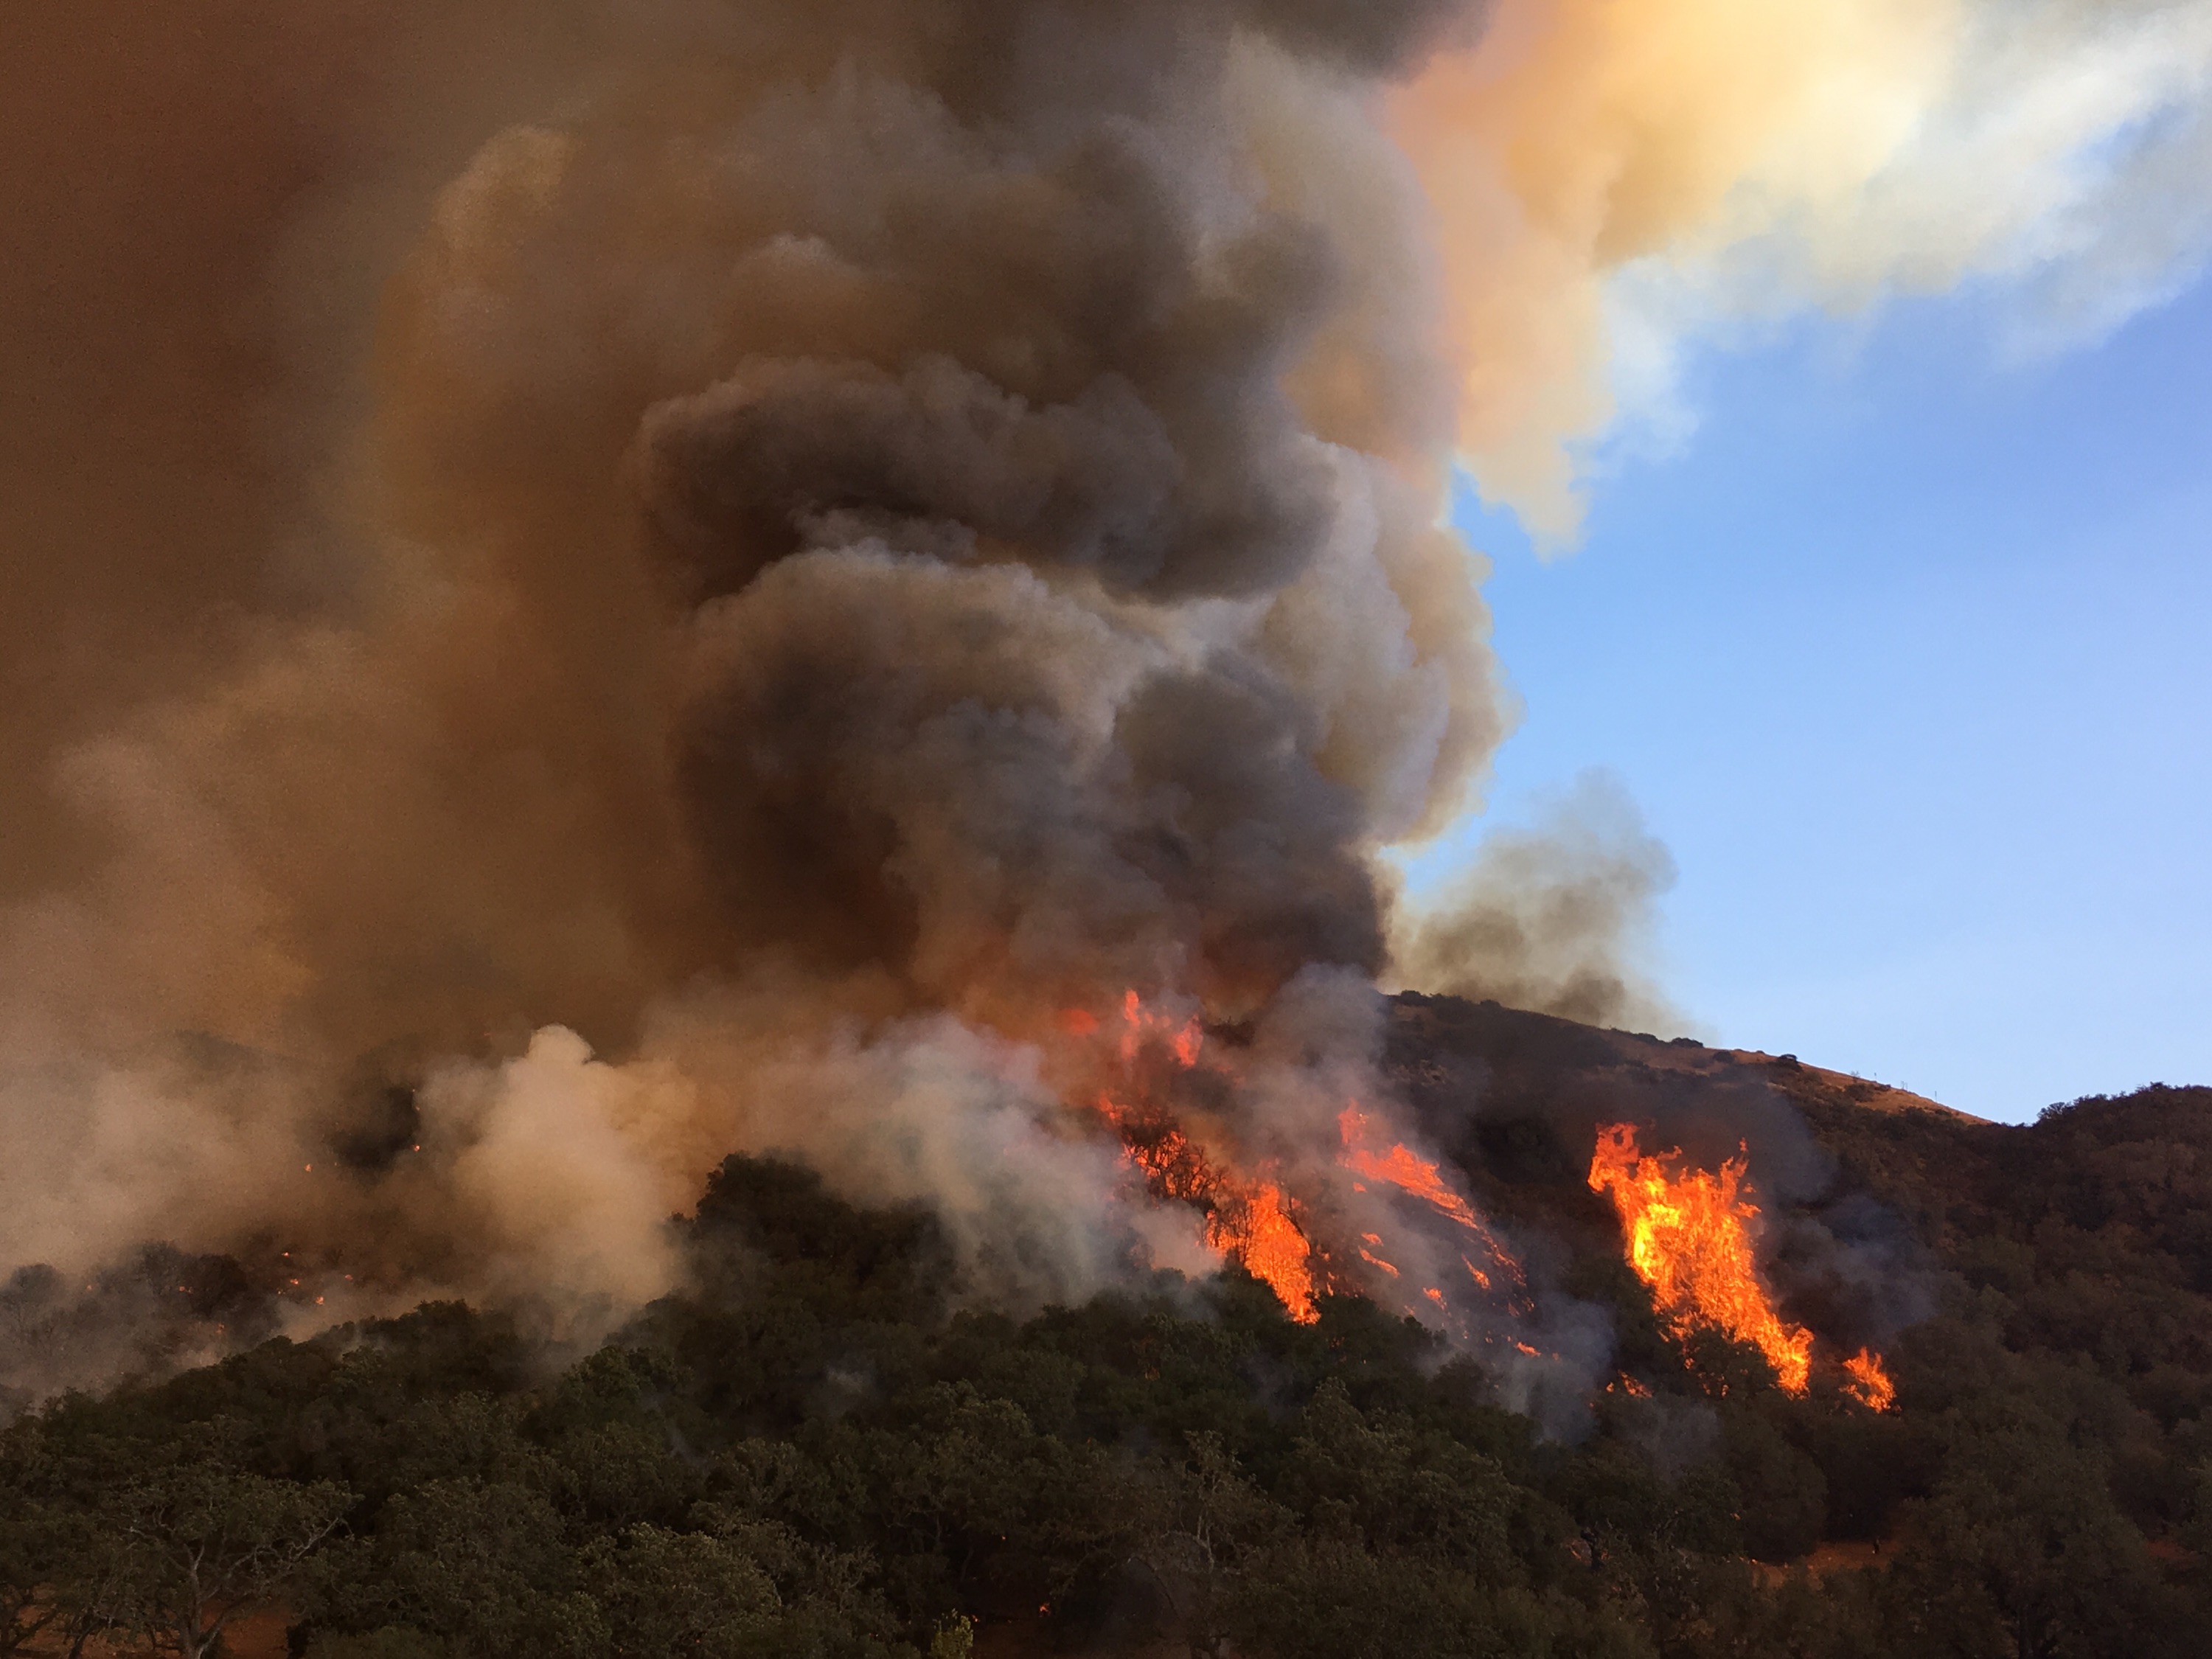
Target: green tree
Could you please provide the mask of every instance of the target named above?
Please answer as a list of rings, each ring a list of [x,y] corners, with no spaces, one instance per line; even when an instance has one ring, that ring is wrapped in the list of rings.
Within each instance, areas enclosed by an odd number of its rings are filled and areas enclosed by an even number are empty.
[[[543,1493],[519,1485],[466,1480],[428,1481],[387,1503],[373,1539],[352,1540],[326,1553],[317,1573],[309,1611],[337,1631],[363,1633],[389,1626],[413,1628],[485,1659],[538,1659],[594,1654],[604,1649],[609,1637],[602,1611],[583,1588],[582,1562],[567,1539],[560,1517]]]
[[[652,1525],[635,1525],[617,1539],[599,1540],[586,1552],[585,1578],[605,1617],[618,1659],[744,1659],[772,1650],[781,1611],[780,1597],[769,1575],[734,1537],[669,1531]]]
[[[1743,1411],[1730,1411],[1723,1418],[1724,1461],[1741,1495],[1738,1516],[1745,1552],[1754,1559],[1768,1562],[1787,1561],[1806,1554],[1820,1540],[1827,1510],[1827,1483],[1817,1462],[1794,1446],[1765,1418]]]
[[[1419,1433],[1407,1419],[1385,1417],[1372,1423],[1352,1405],[1344,1382],[1333,1376],[1322,1382],[1305,1412],[1279,1493],[1309,1517],[1316,1532],[1354,1536],[1373,1549],[1434,1556],[1500,1583],[1520,1577],[1508,1543],[1508,1529],[1517,1494],[1494,1461],[1442,1435]]]
[[[278,1602],[301,1582],[312,1559],[339,1526],[355,1498],[347,1489],[328,1481],[305,1486],[235,1470],[210,1457],[185,1459],[137,1476],[110,1496],[100,1516],[109,1530],[104,1555],[111,1569],[91,1602],[109,1621],[186,1659],[203,1659],[216,1649],[225,1629],[235,1617]]]
[[[74,1659],[91,1639],[112,1629],[120,1614],[128,1573],[120,1535],[101,1511],[111,1494],[120,1490],[129,1467],[106,1444],[72,1455],[57,1455],[43,1418],[30,1418],[15,1424],[0,1444],[0,1614],[8,1621],[0,1630],[0,1654],[12,1655],[61,1645]]]
[[[324,1632],[316,1636],[308,1644],[306,1659],[448,1659],[451,1650],[445,1644],[409,1626],[389,1626],[365,1633]]]
[[[1250,1483],[1216,1434],[1200,1432],[1188,1436],[1188,1461],[1172,1472],[1160,1491],[1137,1553],[1162,1589],[1176,1626],[1194,1659],[1214,1659],[1231,1634],[1232,1608],[1249,1564],[1267,1544],[1290,1533],[1294,1517]]]
[[[60,1519],[0,1470],[0,1656],[8,1658],[27,1650],[63,1620],[68,1608],[54,1590],[70,1552]]]
[[[1887,1589],[1893,1626],[1911,1650],[1991,1659],[2148,1659],[2157,1653],[2195,1650],[2179,1642],[2183,1628],[2137,1529],[2113,1506],[2099,1460],[2058,1440],[2021,1430],[1972,1437],[1958,1446],[1933,1498],[1920,1507]]]

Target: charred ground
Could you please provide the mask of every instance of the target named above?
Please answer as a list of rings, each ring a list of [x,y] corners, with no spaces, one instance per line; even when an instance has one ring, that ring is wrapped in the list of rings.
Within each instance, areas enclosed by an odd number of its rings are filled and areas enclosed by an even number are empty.
[[[562,1369],[500,1320],[448,1304],[298,1344],[270,1340],[214,1365],[27,1412],[0,1442],[0,1574],[16,1622],[0,1638],[57,1651],[94,1630],[190,1649],[218,1606],[274,1595],[295,1620],[295,1650],[342,1656],[768,1654],[1183,1650],[1320,1659],[1362,1655],[2179,1655],[2196,1651],[2212,1606],[2212,1090],[2156,1087],[2053,1109],[2029,1126],[1991,1125],[1789,1059],[1710,1050],[1462,1001],[1404,996],[1394,1005],[1386,1065],[1485,1206],[1530,1247],[1531,1276],[1606,1310],[1616,1332],[1610,1378],[1564,1437],[1504,1407],[1484,1370],[1360,1299],[1325,1297],[1310,1326],[1241,1274],[1013,1317],[957,1310],[956,1261],[925,1214],[857,1211],[789,1165],[733,1158],[684,1226],[691,1289],[654,1306],[612,1346]],[[1823,1386],[1788,1397],[1753,1352],[1664,1334],[1586,1175],[1592,1129],[1623,1120],[1702,1160],[1746,1149],[1768,1230],[1765,1259],[1784,1309],[1834,1344],[1881,1340],[1899,1383],[1898,1409],[1875,1415]],[[198,1601],[179,1565],[212,1540],[248,1562],[216,1599]],[[249,1312],[252,1289],[234,1266],[225,1305]],[[19,1322],[53,1285],[9,1291]]]

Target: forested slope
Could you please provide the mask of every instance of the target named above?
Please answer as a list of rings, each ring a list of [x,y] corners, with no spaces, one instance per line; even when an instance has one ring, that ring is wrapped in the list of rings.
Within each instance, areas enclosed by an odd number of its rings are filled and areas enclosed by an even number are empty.
[[[684,1225],[694,1288],[650,1310],[610,1347],[562,1365],[499,1319],[447,1304],[26,1412],[0,1440],[0,1585],[14,1622],[0,1641],[58,1653],[89,1637],[197,1650],[224,1610],[271,1600],[292,1620],[295,1651],[344,1656],[817,1655],[1164,1651],[1340,1659],[1440,1655],[2185,1655],[2212,1629],[2212,1090],[2163,1088],[2074,1103],[2022,1128],[1856,1099],[1832,1073],[1439,1000],[1398,1006],[1389,1064],[1551,1291],[1605,1309],[1617,1335],[1607,1373],[1550,1434],[1507,1409],[1484,1365],[1361,1299],[1327,1298],[1309,1326],[1240,1273],[1016,1317],[961,1306],[951,1256],[927,1216],[856,1211],[793,1166],[732,1158]],[[1836,1340],[1881,1340],[1899,1390],[1895,1410],[1876,1414],[1821,1382],[1790,1397],[1756,1353],[1709,1334],[1665,1334],[1587,1173],[1587,1123],[1617,1115],[1698,1151],[1733,1139],[1768,1169],[1772,1279],[1788,1311]]]

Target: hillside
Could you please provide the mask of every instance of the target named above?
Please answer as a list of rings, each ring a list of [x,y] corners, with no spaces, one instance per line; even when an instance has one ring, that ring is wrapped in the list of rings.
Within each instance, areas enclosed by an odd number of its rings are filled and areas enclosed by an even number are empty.
[[[1198,1286],[1177,1279],[1021,1318],[963,1307],[949,1252],[926,1214],[856,1211],[790,1165],[733,1158],[684,1227],[692,1288],[652,1308],[606,1350],[562,1366],[498,1319],[450,1304],[41,1408],[0,1440],[0,1602],[46,1652],[94,1633],[190,1651],[222,1607],[273,1601],[316,1659],[586,1656],[1183,1652],[1308,1659],[1443,1656],[2178,1656],[2197,1653],[2212,1607],[2212,1090],[2154,1088],[2001,1127],[1783,1058],[1709,1050],[1454,1000],[1406,996],[1391,1006],[1387,1066],[1527,1262],[1532,1349],[1557,1346],[1534,1391],[1360,1298],[1325,1296],[1309,1325],[1240,1272]],[[1781,1310],[1832,1353],[1878,1346],[1898,1386],[1894,1409],[1869,1411],[1820,1370],[1793,1395],[1757,1352],[1708,1330],[1669,1331],[1624,1258],[1619,1221],[1587,1179],[1595,1127],[1619,1120],[1709,1169],[1741,1148],[1761,1214],[1760,1265]],[[1595,1333],[1603,1362],[1586,1375],[1573,1344]]]
[[[1600,1029],[1486,1003],[1405,994],[1392,1001],[1388,1070],[1457,1164],[1501,1195],[1553,1196],[1581,1188],[1596,1124],[1636,1120],[1707,1164],[1743,1144],[1755,1179],[1796,1214],[1862,1212],[1863,1225],[1889,1226],[1929,1254],[1923,1263],[1963,1268],[2019,1246],[2041,1248],[2052,1271],[2150,1276],[2193,1295],[2212,1294],[2212,1088],[2154,1085],[2120,1097],[2096,1097],[2049,1109],[2032,1125],[1995,1124],[1888,1086],[1779,1057]]]

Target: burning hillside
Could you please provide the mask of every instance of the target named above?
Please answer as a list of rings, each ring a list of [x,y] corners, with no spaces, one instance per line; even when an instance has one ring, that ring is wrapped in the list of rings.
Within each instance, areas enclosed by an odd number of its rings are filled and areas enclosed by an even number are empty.
[[[2202,1630],[2212,1380],[2203,1099],[2166,1091],[2002,1132],[1796,1066],[1381,985],[1407,980],[1617,1023],[1664,1006],[1632,970],[1637,921],[1668,860],[1614,804],[1489,848],[1445,915],[1407,913],[1389,855],[1462,813],[1511,719],[1470,549],[1446,526],[1467,456],[1544,526],[1568,523],[1565,443],[1602,421],[1603,276],[1668,245],[1852,247],[1850,284],[1930,266],[1864,236],[1883,146],[1811,184],[1784,175],[1842,111],[1901,132],[1992,112],[1968,37],[1876,6],[1867,25],[1541,0],[210,0],[188,6],[14,7],[0,151],[4,635],[0,757],[0,1650],[216,1651],[232,1614],[279,1605],[311,1659],[958,1655],[1024,1632],[1275,1659],[1552,1655],[2178,1654]],[[1964,270],[2082,203],[1977,160],[1967,177]],[[1744,1565],[1904,1539],[1880,1587],[1769,1596]],[[2038,153],[2062,163],[2118,135],[2168,166],[2170,94],[2111,95]],[[1990,9],[1989,29],[2065,65],[2085,35],[2180,60],[2151,26]]]
[[[1422,1158],[1401,1139],[1389,1139],[1370,1110],[1348,1099],[1335,1118],[1340,1145],[1332,1161],[1255,1157],[1239,1148],[1222,1106],[1234,1101],[1245,1069],[1235,1036],[1210,1042],[1196,1014],[1178,1023],[1146,1006],[1133,990],[1124,999],[1118,1030],[1108,1030],[1099,1048],[1114,1060],[1095,1094],[1098,1115],[1114,1132],[1152,1198],[1199,1211],[1206,1244],[1272,1287],[1294,1320],[1312,1322],[1316,1293],[1365,1294],[1418,1318],[1448,1322],[1468,1338],[1494,1323],[1475,1310],[1501,1310],[1498,1287],[1521,1285],[1522,1267],[1431,1158]],[[1104,1029],[1088,1013],[1063,1016],[1062,1026],[1084,1037]],[[1400,1260],[1421,1270],[1409,1282]]]
[[[151,1289],[205,1353],[447,1297],[511,1310],[548,1341],[592,1342],[684,1282],[670,1225],[732,1151],[796,1159],[859,1204],[927,1206],[944,1228],[969,1304],[1022,1311],[1234,1261],[1310,1322],[1328,1297],[1362,1293],[1572,1397],[1602,1368],[1599,1322],[1537,1273],[1379,1070],[1393,914],[1379,853],[1453,816],[1506,725],[1471,552],[1443,526],[1455,438],[1455,367],[1420,173],[1393,136],[1389,97],[1480,32],[1475,5],[1188,3],[558,5],[573,33],[404,5],[345,22],[346,46],[256,29],[259,0],[225,15],[266,53],[241,59],[236,187],[149,224],[149,306],[208,327],[166,284],[210,249],[258,248],[270,283],[330,337],[205,392],[210,433],[284,430],[283,456],[230,456],[191,545],[268,544],[266,593],[226,563],[204,602],[228,622],[131,697],[8,712],[51,786],[5,807],[38,820],[0,907],[0,1265],[40,1287],[37,1329],[94,1325],[145,1262],[230,1262]],[[22,1346],[27,1386],[100,1378],[146,1347],[138,1310],[97,1340]],[[167,594],[171,511],[138,501],[149,576],[115,591]],[[118,128],[119,166],[167,164],[153,138]],[[293,238],[353,250],[341,272],[299,256]],[[353,94],[292,101],[358,59]]]
[[[1039,1283],[1140,1285],[1162,1265],[1199,1278],[1238,1267],[1264,1285],[1293,1322],[1313,1324],[1330,1301],[1355,1297],[1417,1324],[1487,1368],[1499,1396],[1571,1437],[1617,1368],[1652,1364],[1620,1348],[1613,1313],[1573,1264],[1608,1257],[1636,1271],[1677,1346],[1665,1364],[1698,1373],[1700,1330],[1758,1347],[1788,1391],[1806,1393],[1818,1327],[1821,1387],[1882,1409],[1888,1384],[1875,1350],[1923,1310],[1924,1269],[1888,1212],[1835,1184],[1801,1112],[1730,1056],[1447,1000],[1382,1000],[1340,984],[1309,985],[1263,1025],[1209,1025],[1194,1006],[1149,1002],[1132,990],[1097,1008],[1060,1008],[1028,1049],[971,1052],[948,1078],[941,1037],[927,1031],[889,1067],[883,1051],[854,1051],[848,1088],[908,1106],[915,1117],[878,1116],[878,1127],[971,1160],[919,1190],[905,1181],[915,1145],[872,1151],[841,1139],[840,1112],[817,1128],[813,1158],[933,1212],[960,1261],[966,1301],[1018,1307]],[[103,1269],[79,1291],[55,1275],[20,1279],[9,1297],[18,1388],[167,1364],[353,1315],[365,1296],[356,1254],[278,1237],[250,1252]],[[493,1121],[472,1146],[499,1146],[520,1131],[497,1123],[517,1099],[579,1111],[648,1108],[630,1073],[538,1042],[478,1109]],[[1710,1145],[1716,1124],[1739,1148],[1706,1170],[1637,1154],[1631,1127],[1578,1122],[1572,1102],[1591,1087],[1662,1134]],[[1005,1259],[1008,1242],[1050,1237],[1036,1186],[1047,1176],[1099,1243],[1092,1257]],[[999,1065],[1005,1094],[981,1120],[994,1138],[949,1145],[927,1114],[961,1101],[982,1062]],[[444,1126],[434,1109],[392,1172],[331,1170],[334,1195],[408,1177],[408,1161],[436,1153]],[[1521,1154],[1536,1133],[1562,1147],[1586,1137],[1596,1158],[1565,1181]],[[1594,1045],[1601,1066],[1558,1052],[1516,1078],[1514,1045],[1556,1032]],[[1642,1093],[1612,1044],[1668,1061],[1660,1091]],[[1743,1187],[1746,1141],[1774,1174],[1775,1202],[1751,1203]],[[824,1075],[820,1059],[759,1080],[762,1090]],[[1603,1216],[1570,1200],[1596,1187],[1615,1193]],[[1542,1091],[1534,1120],[1522,1083]],[[1725,1370],[1700,1383],[1726,1392]]]
[[[1814,1363],[1814,1333],[1778,1316],[1755,1261],[1751,1229],[1760,1212],[1741,1190],[1748,1162],[1741,1153],[1712,1172],[1670,1169],[1677,1158],[1638,1153],[1635,1126],[1621,1123],[1601,1127],[1588,1183],[1611,1197],[1621,1224],[1629,1263],[1653,1292],[1656,1312],[1679,1336],[1703,1326],[1753,1346],[1772,1368],[1780,1386],[1793,1395],[1808,1392]],[[1850,1393],[1874,1409],[1886,1409],[1895,1392],[1877,1356],[1864,1347],[1842,1364]]]
[[[860,1206],[926,1208],[942,1231],[964,1305],[1018,1314],[1235,1265],[1304,1325],[1353,1293],[1493,1364],[1499,1398],[1567,1425],[1614,1373],[1612,1310],[1572,1282],[1594,1227],[1619,1227],[1675,1331],[1750,1339],[1794,1386],[1832,1352],[1873,1367],[1916,1282],[1868,1215],[1839,1211],[1806,1127],[1774,1087],[1705,1090],[1691,1121],[1625,1099],[1545,1105],[1524,1144],[1494,1090],[1400,1065],[1407,1011],[1376,992],[1395,967],[1602,1018],[1653,1005],[1621,959],[1665,857],[1641,835],[1509,837],[1455,913],[1413,924],[1382,856],[1460,812],[1508,721],[1471,551],[1443,526],[1470,385],[1520,350],[1463,264],[1458,162],[1494,140],[1436,105],[1481,55],[1486,8],[1454,0],[724,3],[343,7],[318,34],[270,0],[226,0],[207,15],[33,39],[53,70],[113,82],[22,107],[41,143],[139,191],[98,213],[118,284],[33,282],[53,326],[23,453],[64,433],[84,453],[26,485],[27,694],[0,712],[16,777],[0,927],[0,1258],[24,1310],[10,1363],[28,1390],[114,1375],[182,1331],[167,1362],[447,1297],[503,1310],[548,1342],[591,1344],[687,1284],[672,1226],[733,1152],[791,1159]],[[1514,1182],[1538,1153],[1585,1180],[1601,1127],[1624,1122],[1682,1159],[1613,1181],[1617,1215]],[[1496,61],[1497,109],[1534,109],[1556,63]],[[178,146],[203,128],[223,140],[196,189],[174,187]],[[18,156],[9,183],[67,220],[52,167]],[[150,342],[135,358],[101,333],[128,312]],[[1686,1234],[1658,1218],[1694,1194],[1712,1219]],[[68,598],[43,574],[101,561]]]
[[[686,1285],[556,1376],[508,1318],[443,1304],[25,1415],[0,1437],[0,1615],[32,1642],[197,1638],[270,1602],[309,1659],[386,1652],[509,1659],[555,1651],[625,1659],[738,1633],[764,1650],[1139,1654],[1212,1644],[1270,1659],[1464,1659],[1469,1636],[1680,1659],[1711,1653],[1716,1627],[1746,1656],[2050,1650],[2114,1659],[2191,1653],[2205,1605],[2203,1499],[2185,1477],[2212,1395],[2212,1271],[2191,1177],[2212,1146],[2212,1091],[2154,1089],[2005,1127],[1919,1107],[1879,1114],[1804,1069],[1445,1000],[1405,999],[1391,1011],[1388,1073],[1425,1079],[1426,1133],[1448,1134],[1447,1107],[1496,1152],[1480,1167],[1434,1160],[1347,1106],[1335,1142],[1347,1183],[1382,1186],[1456,1242],[1493,1215],[1527,1242],[1527,1294],[1539,1307],[1566,1284],[1613,1323],[1610,1383],[1571,1402],[1539,1400],[1554,1437],[1496,1406],[1507,1359],[1328,1282],[1338,1260],[1324,1203],[1280,1197],[1286,1249],[1312,1278],[1304,1298],[1238,1205],[1259,1170],[1201,1112],[1210,1048],[1226,1070],[1257,1042],[1135,1005],[1073,1032],[1121,1115],[1090,1114],[1127,1179],[1198,1218],[1254,1271],[1132,1286],[1019,1319],[967,1307],[960,1251],[930,1207],[856,1208],[793,1164],[730,1158],[679,1231]],[[1544,1149],[1570,1139],[1582,1090],[1626,1098],[1668,1143],[1720,1116],[1750,1146],[1744,1175],[1602,1141],[1600,1180],[1650,1182],[1655,1249],[1697,1218],[1726,1246],[1689,1267],[1638,1277],[1614,1200]],[[1851,1310],[1822,1279],[1874,1267],[1868,1205],[1888,1218],[1886,1360],[1850,1353]],[[1824,1164],[1784,1195],[1777,1130],[1741,1109],[1762,1075],[1802,1103]],[[1803,1388],[1741,1340],[1770,1317],[1786,1354],[1814,1333]],[[219,1296],[218,1264],[168,1259],[169,1283]],[[1349,1257],[1389,1281],[1382,1233]],[[1486,1066],[1492,1087],[1462,1093],[1445,1079]],[[11,1318],[38,1313],[21,1284],[6,1292]],[[209,1536],[212,1504],[244,1530]]]

